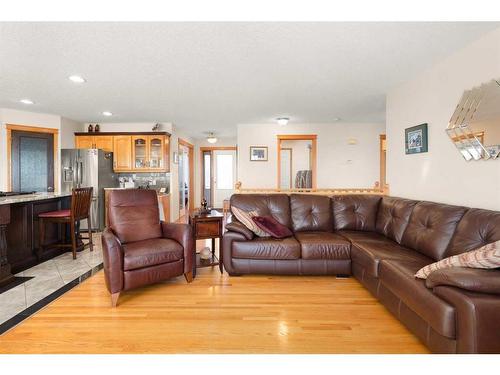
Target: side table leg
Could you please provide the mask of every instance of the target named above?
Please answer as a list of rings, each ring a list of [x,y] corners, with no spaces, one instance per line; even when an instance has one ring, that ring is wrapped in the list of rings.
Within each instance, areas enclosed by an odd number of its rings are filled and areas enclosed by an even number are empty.
[[[222,275],[223,273],[223,255],[222,242],[222,238],[220,237],[218,238],[219,242],[219,268]]]

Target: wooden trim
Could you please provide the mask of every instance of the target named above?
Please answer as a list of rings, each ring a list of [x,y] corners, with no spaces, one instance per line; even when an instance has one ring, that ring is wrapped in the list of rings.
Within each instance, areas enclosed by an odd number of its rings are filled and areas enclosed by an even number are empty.
[[[386,134],[380,134],[379,139],[379,144],[380,166],[380,178],[379,182],[380,184],[380,188],[383,189],[386,184],[386,149],[384,149],[384,142],[386,142]]]
[[[205,151],[210,151],[211,158],[210,173],[211,177],[210,186],[211,186],[210,191],[210,195],[211,205],[213,205],[214,194],[213,173],[213,151],[218,150],[232,150],[237,151],[237,146],[199,146],[199,155],[200,166],[199,170],[200,178],[200,199],[202,199],[204,195],[204,160],[203,155]]]
[[[281,157],[280,153],[282,141],[289,140],[310,140],[312,148],[311,149],[311,156],[310,161],[312,173],[312,189],[316,189],[317,185],[317,134],[300,134],[298,135],[294,134],[292,135],[277,135],[277,157],[278,161],[277,168],[277,188],[280,189],[281,171]]]
[[[168,132],[102,132],[98,131],[100,132],[75,132],[74,135],[77,136],[94,136],[101,135],[105,136],[122,135],[165,135],[170,137],[172,135]]]
[[[37,133],[49,133],[53,135],[53,149],[54,171],[54,192],[59,192],[59,179],[60,171],[58,159],[59,150],[58,147],[58,141],[59,129],[53,128],[40,127],[16,124],[6,124],[6,128],[7,154],[7,190],[11,192],[12,186],[12,182],[11,178],[12,170],[11,150],[12,144],[12,131],[36,132]]]
[[[194,145],[178,137],[178,153],[180,150],[180,145],[184,146],[188,148],[189,168],[189,205],[188,210],[194,210],[194,197],[195,199],[194,192]]]

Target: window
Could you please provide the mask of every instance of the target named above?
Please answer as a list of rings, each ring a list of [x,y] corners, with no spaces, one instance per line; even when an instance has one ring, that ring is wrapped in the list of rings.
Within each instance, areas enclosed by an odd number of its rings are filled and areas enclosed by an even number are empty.
[[[217,175],[217,189],[233,189],[233,155],[227,155],[221,154],[223,155],[217,155],[216,161]]]

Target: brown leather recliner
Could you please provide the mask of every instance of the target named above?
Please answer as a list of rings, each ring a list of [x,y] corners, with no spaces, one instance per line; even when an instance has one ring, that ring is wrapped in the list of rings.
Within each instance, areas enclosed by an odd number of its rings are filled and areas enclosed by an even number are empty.
[[[106,286],[111,294],[112,306],[116,307],[120,292],[161,281],[173,277],[184,275],[188,283],[192,281],[193,273],[194,244],[191,227],[186,224],[160,222],[157,194],[152,190],[128,189],[126,190],[114,190],[109,193],[108,202],[108,215],[109,225],[102,234],[103,260]]]

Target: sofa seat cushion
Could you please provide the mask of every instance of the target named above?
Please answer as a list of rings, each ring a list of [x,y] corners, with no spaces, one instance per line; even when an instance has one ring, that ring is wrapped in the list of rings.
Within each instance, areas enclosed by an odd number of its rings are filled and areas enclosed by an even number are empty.
[[[279,260],[292,260],[300,258],[300,243],[293,237],[289,237],[284,239],[264,238],[257,237],[250,241],[238,241],[233,243],[232,254],[233,258],[252,259]]]
[[[429,289],[425,285],[425,281],[414,277],[415,272],[426,264],[424,260],[383,260],[380,265],[379,272],[379,277],[382,284],[394,294],[406,305],[430,325],[435,330],[442,335],[451,338],[455,338],[455,308],[437,296]]]
[[[329,232],[299,232],[294,235],[300,244],[301,248],[301,257],[304,259],[350,259],[350,242],[341,236],[337,234]]]
[[[141,268],[154,266],[156,265],[173,262],[183,259],[183,247],[175,240],[163,238],[157,238],[128,243],[123,245],[124,257],[124,270],[128,271]]]
[[[379,265],[382,260],[397,260],[420,261],[425,265],[433,263],[433,259],[427,257],[413,250],[404,247],[391,240],[387,239],[382,235],[372,232],[358,232],[340,231],[338,233],[347,238],[352,242],[351,251],[351,258],[353,262],[363,267],[369,276],[375,277],[379,277]]]

